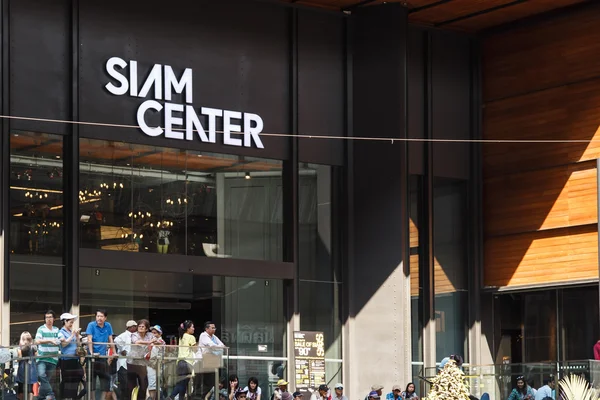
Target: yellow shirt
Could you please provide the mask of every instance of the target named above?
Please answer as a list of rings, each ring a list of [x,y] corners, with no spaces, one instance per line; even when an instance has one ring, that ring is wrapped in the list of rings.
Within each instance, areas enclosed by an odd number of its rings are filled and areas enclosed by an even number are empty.
[[[188,363],[193,364],[194,360],[194,352],[191,347],[196,345],[196,340],[194,336],[185,332],[179,343],[178,356],[179,359],[185,359]]]

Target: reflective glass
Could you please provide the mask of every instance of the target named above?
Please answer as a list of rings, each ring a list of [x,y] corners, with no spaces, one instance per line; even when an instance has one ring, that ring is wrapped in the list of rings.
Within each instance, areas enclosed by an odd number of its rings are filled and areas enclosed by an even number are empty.
[[[468,358],[467,325],[468,309],[467,274],[468,263],[467,252],[467,181],[455,179],[436,177],[434,181],[433,206],[434,224],[433,239],[435,263],[434,277],[435,295],[436,343],[436,358],[438,362],[452,354],[461,354],[466,362]]]
[[[81,246],[87,248],[167,254],[181,254],[214,257],[281,261],[283,256],[282,243],[282,165],[281,161],[239,156],[196,152],[174,149],[88,139],[82,139],[80,146],[80,212]]]
[[[323,332],[326,346],[326,378],[333,383],[342,381],[342,323],[341,318],[342,284],[335,252],[333,215],[334,207],[333,200],[336,187],[333,176],[333,167],[314,164],[301,164],[299,170],[299,247],[300,291],[299,300],[301,330]]]
[[[22,331],[30,331],[34,336],[38,327],[44,323],[44,312],[50,308],[61,312],[62,296],[63,246],[64,225],[63,212],[63,140],[62,136],[28,132],[12,132],[10,138],[10,226],[9,245],[10,251],[11,343],[17,343]]]

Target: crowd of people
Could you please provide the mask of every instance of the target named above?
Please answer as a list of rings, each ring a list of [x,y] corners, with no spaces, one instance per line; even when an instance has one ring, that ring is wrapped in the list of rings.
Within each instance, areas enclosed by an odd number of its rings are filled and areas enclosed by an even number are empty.
[[[151,326],[148,320],[128,321],[124,332],[116,335],[107,319],[108,313],[103,309],[99,309],[84,331],[73,328],[78,315],[64,313],[59,317],[62,328],[55,327],[56,314],[50,309],[44,314],[44,324],[40,326],[34,336],[27,332],[21,334],[17,351],[18,363],[15,376],[16,392],[19,399],[32,399],[34,394],[40,399],[53,400],[59,397],[65,399],[82,399],[88,392],[88,383],[91,388],[90,398],[95,399],[97,390],[105,400],[153,400],[161,399],[182,400],[195,389],[210,385],[212,389],[206,395],[205,400],[217,400],[214,388],[214,375],[197,373],[195,385],[189,385],[195,375],[193,368],[199,354],[210,348],[226,347],[217,336],[215,324],[209,321],[204,324],[204,330],[196,342],[194,322],[186,320],[179,327],[179,345],[171,349],[174,353],[174,376],[169,380],[173,389],[170,395],[164,392],[159,398],[161,383],[157,381],[157,368],[161,366],[157,362],[169,348],[162,337],[163,333],[160,325]],[[225,400],[236,400],[243,391],[253,400],[260,400],[260,389],[257,378],[251,378],[246,389],[239,389],[227,395]]]
[[[524,376],[517,376],[516,387],[513,389],[508,399],[509,400],[552,400],[556,399],[556,383],[554,377],[550,376],[544,380],[544,385],[538,389],[533,388],[526,380]]]
[[[56,315],[51,309],[44,314],[44,324],[40,326],[33,337],[28,331],[21,334],[18,350],[18,363],[15,376],[17,397],[22,400],[33,400],[34,393],[38,399],[50,400],[61,399],[82,399],[87,393],[92,400],[181,400],[194,398],[199,400],[303,400],[304,394],[300,392],[289,393],[287,380],[279,379],[271,397],[264,399],[257,377],[250,377],[243,388],[237,375],[233,374],[214,383],[214,373],[197,373],[196,363],[199,358],[220,353],[225,346],[215,333],[217,328],[211,320],[204,323],[204,330],[196,340],[194,323],[190,320],[183,321],[178,328],[178,346],[168,346],[163,339],[163,331],[160,325],[151,325],[147,319],[126,321],[124,333],[116,334],[107,319],[108,315],[105,309],[98,309],[92,322],[88,324],[85,330],[74,328],[78,316],[64,312],[59,318],[61,329],[55,327]],[[347,400],[343,393],[344,386],[336,383],[333,393],[325,384],[311,395],[311,400]],[[171,371],[157,373],[157,368],[165,368],[165,363],[157,363],[156,359],[173,359]]]

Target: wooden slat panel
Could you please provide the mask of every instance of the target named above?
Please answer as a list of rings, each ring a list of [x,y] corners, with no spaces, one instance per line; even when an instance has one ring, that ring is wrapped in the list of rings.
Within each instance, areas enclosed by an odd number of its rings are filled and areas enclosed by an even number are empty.
[[[418,229],[416,225],[411,218],[409,221],[409,236],[410,246],[411,248],[415,248],[419,246],[419,234]]]
[[[454,284],[453,285],[453,280],[459,279],[458,277],[451,274],[454,272],[454,275],[458,273],[463,273],[463,271],[454,271],[448,271],[448,268],[444,268],[436,257],[435,261],[434,274],[434,286],[435,294],[449,293],[457,291]]]
[[[447,28],[474,32],[499,25],[509,23],[513,21],[575,4],[581,3],[586,0],[539,0],[535,1],[528,1],[497,10],[493,12],[479,15],[474,17],[453,23],[445,26]]]
[[[530,285],[545,283],[559,283],[576,280],[598,278],[598,240],[596,224],[585,226],[489,238],[485,242],[485,258],[484,281],[486,286]]]
[[[451,2],[441,4],[437,6],[418,11],[410,14],[410,18],[411,22],[431,23],[435,24],[451,20],[460,17],[472,14],[480,11],[492,9],[492,8],[513,2],[515,0],[487,0],[483,1],[465,0],[455,0]]]
[[[484,229],[487,236],[558,228],[597,223],[597,180],[596,161],[557,167],[520,174],[508,175],[487,180],[484,184]]]
[[[415,297],[419,297],[419,256],[416,254],[410,256],[410,274],[411,296]]]
[[[574,82],[600,75],[600,32],[597,28],[600,24],[600,6],[583,9],[576,13],[567,15],[486,38],[483,44],[483,75],[487,77],[483,83],[484,101],[511,96],[556,86],[569,82]],[[537,2],[525,2],[520,7],[535,7]],[[516,6],[506,10],[517,10]],[[579,2],[574,0],[569,3]],[[563,2],[564,6],[569,2]]]
[[[584,143],[492,143],[483,146],[483,161],[485,178],[508,173],[593,159],[600,157],[600,136],[598,130],[600,122],[600,79],[530,94],[487,104],[484,110],[483,137],[492,140],[580,140]]]

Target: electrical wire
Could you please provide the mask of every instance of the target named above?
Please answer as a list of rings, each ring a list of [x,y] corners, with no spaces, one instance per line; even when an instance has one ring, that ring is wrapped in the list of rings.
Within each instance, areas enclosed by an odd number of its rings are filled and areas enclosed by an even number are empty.
[[[454,139],[432,138],[408,138],[374,137],[341,136],[321,135],[299,134],[273,133],[269,133],[261,132],[258,136],[275,137],[293,137],[307,139],[341,140],[358,141],[365,141],[388,142],[394,145],[394,142],[453,143],[476,143],[489,144],[493,143],[516,144],[540,144],[563,143],[583,143],[587,144],[595,142],[600,142],[600,138],[587,140],[585,139]],[[19,120],[52,123],[58,123],[75,125],[115,128],[142,129],[137,125],[116,124],[84,121],[74,121],[32,117],[28,117],[5,115],[0,115],[0,119]],[[179,128],[172,128],[173,131],[185,132],[187,129]],[[223,131],[215,131],[216,133],[223,134]]]

